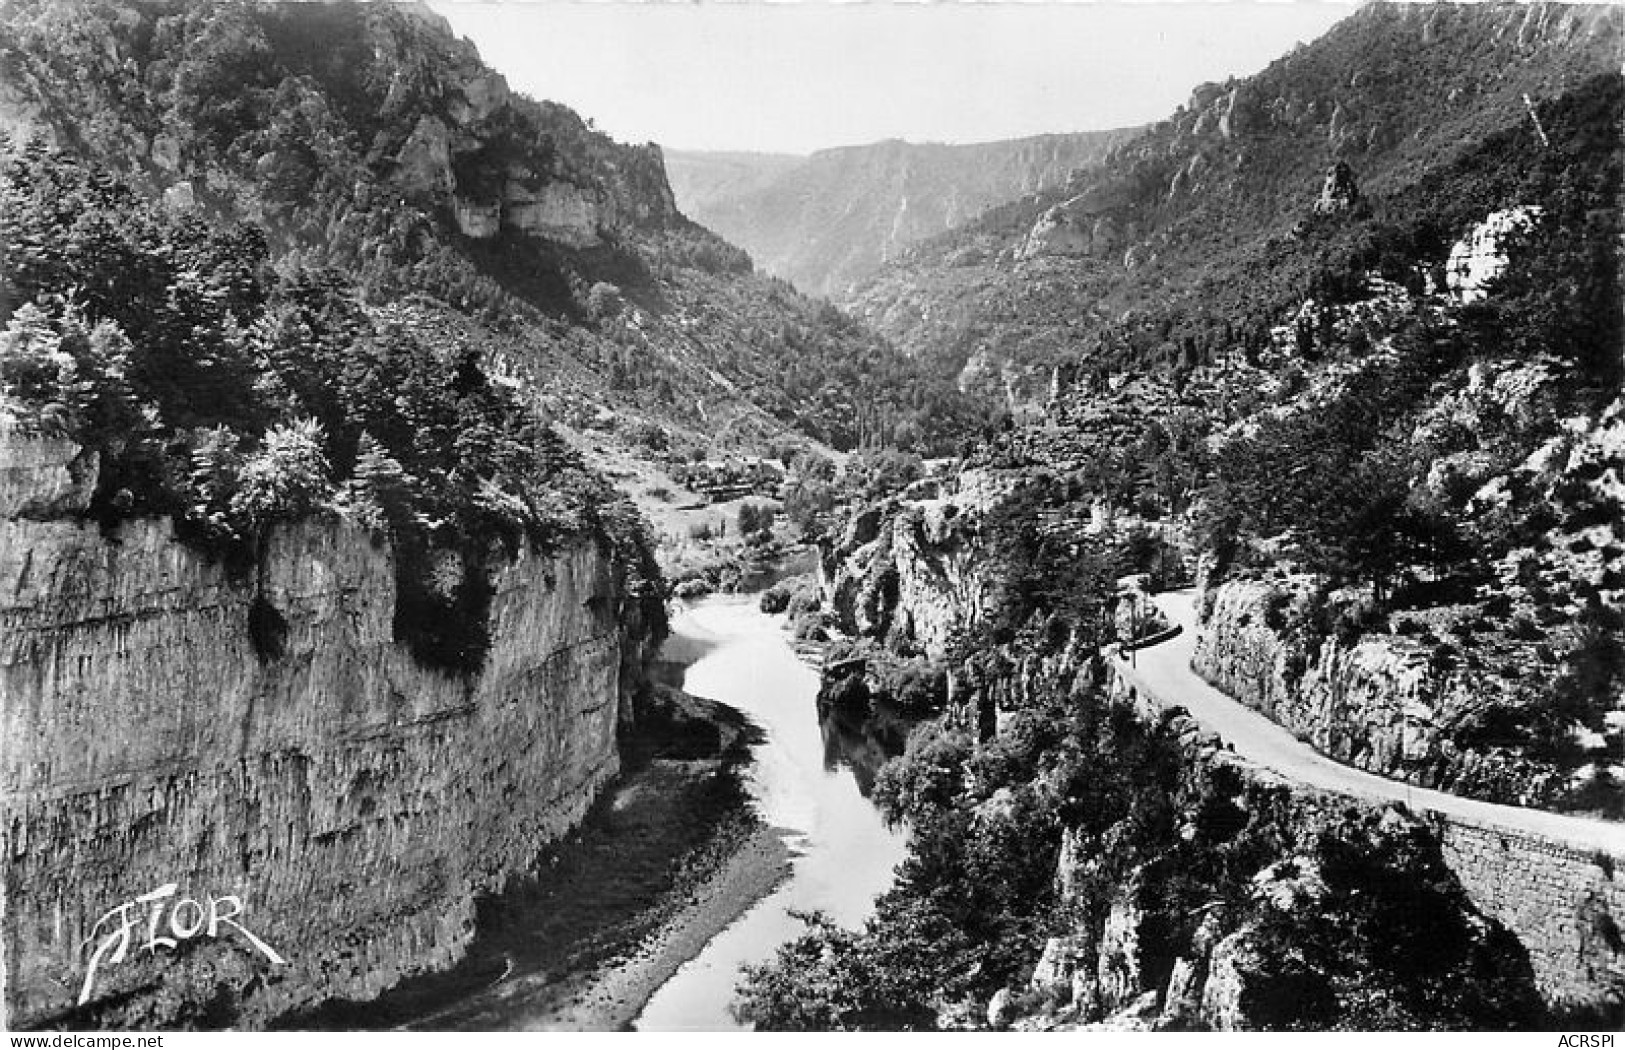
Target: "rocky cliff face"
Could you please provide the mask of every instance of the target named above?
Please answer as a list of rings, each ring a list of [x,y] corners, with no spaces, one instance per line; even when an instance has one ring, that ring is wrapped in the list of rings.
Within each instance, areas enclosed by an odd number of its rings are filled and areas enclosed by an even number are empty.
[[[1379,774],[1513,804],[1541,804],[1558,774],[1551,768],[1503,750],[1462,746],[1457,728],[1507,700],[1504,683],[1490,676],[1438,664],[1428,646],[1412,639],[1381,633],[1345,639],[1296,637],[1283,625],[1293,593],[1261,582],[1235,581],[1218,586],[1193,659],[1192,668],[1227,694],[1263,712],[1332,758]]]
[[[1101,899],[1098,878],[1106,865],[1100,841],[1071,828],[1064,833],[1056,877],[1062,907],[1099,915],[1097,922],[1083,921],[1076,931],[1048,939],[1025,992],[1042,1006],[1009,1019],[1008,1026],[1026,1030],[1253,1030],[1269,1025],[1272,972],[1259,913],[1309,916],[1327,893],[1313,857],[1317,835],[1335,833],[1357,849],[1383,850],[1427,834],[1420,824],[1395,812],[1354,806],[1342,812],[1336,799],[1298,790],[1239,758],[1187,719],[1176,717],[1173,724],[1183,761],[1178,790],[1191,816],[1179,833],[1188,840],[1211,835],[1213,814],[1228,807],[1236,823],[1221,836],[1265,833],[1276,839],[1274,849],[1255,853],[1244,896],[1230,901],[1214,900],[1196,916],[1172,915],[1158,888],[1167,875],[1166,862],[1153,856],[1134,866],[1124,882]],[[1111,690],[1120,698],[1133,700],[1131,689],[1114,677]],[[1476,932],[1487,944],[1496,936],[1491,924],[1478,922]],[[1141,707],[1145,717],[1156,718],[1153,708]]]
[[[7,518],[47,518],[57,516],[88,504],[97,479],[97,456],[65,438],[31,434],[18,427],[15,421],[0,417],[0,516]]]
[[[866,508],[853,517],[839,539],[823,542],[818,567],[818,580],[825,606],[835,614],[838,628],[849,634],[885,640],[939,659],[946,651],[955,632],[978,619],[990,598],[993,585],[978,538],[978,518],[999,500],[1013,482],[988,471],[966,471],[951,483],[952,491],[928,499],[900,500]]]
[[[1463,303],[1480,302],[1488,295],[1488,286],[1505,272],[1509,264],[1508,245],[1521,235],[1527,235],[1539,219],[1542,209],[1534,205],[1493,212],[1473,228],[1465,238],[1453,245],[1446,264],[1446,278],[1448,289]]]
[[[391,190],[423,208],[450,216],[463,236],[484,240],[506,230],[582,249],[637,227],[659,227],[678,218],[657,148],[617,145],[565,108],[517,96],[437,14],[415,5],[330,5],[290,11],[275,5],[128,5],[88,1],[67,6],[18,4],[0,34],[9,58],[0,71],[0,126],[80,147],[148,179],[154,189],[184,192],[298,238],[319,233],[309,222],[317,205],[362,210],[375,189]],[[46,53],[71,56],[74,70],[45,63]],[[227,106],[214,93],[232,92],[239,102]],[[144,104],[131,106],[130,96],[145,91]],[[336,208],[322,220],[338,222],[343,214]]]
[[[457,678],[422,669],[392,637],[395,579],[389,550],[340,519],[277,527],[268,537],[255,572],[235,573],[177,541],[167,520],[134,520],[108,536],[81,522],[16,517],[29,500],[10,499],[0,529],[0,698],[0,846],[4,851],[6,1009],[10,1025],[180,1025],[204,1020],[252,1027],[331,997],[368,999],[408,975],[452,964],[472,937],[475,900],[527,869],[542,847],[572,828],[617,766],[616,721],[629,708],[648,637],[608,558],[589,537],[547,554],[526,550],[494,576],[490,654],[478,675]],[[122,905],[173,884],[157,928],[180,943],[147,952],[149,906],[103,918]],[[64,442],[35,446],[44,479],[67,470],[75,450]],[[96,951],[134,914],[128,956]],[[235,897],[237,925],[203,922],[207,909],[230,916]]]
[[[1536,988],[1556,1002],[1575,981],[1574,966],[1528,965],[1508,932],[1535,945],[1541,925],[1477,892],[1495,865],[1461,860],[1458,849],[1441,847],[1440,832],[1406,813],[1306,789],[1242,759],[1180,711],[1166,713],[1088,639],[1075,635],[1021,647],[992,643],[955,657],[946,723],[974,729],[988,755],[1024,753],[1034,735],[1086,715],[1097,692],[1131,705],[1148,731],[1173,745],[1165,762],[1140,754],[1132,778],[1152,777],[1170,799],[1168,828],[1145,812],[1106,827],[1087,817],[1064,820],[1053,878],[1059,934],[1048,939],[1028,977],[980,1000],[943,1007],[937,1023],[948,1027],[1021,1029],[1251,1030],[1347,1009],[1375,1026],[1452,1022],[1395,1015],[1360,1014],[1365,975],[1339,978],[1349,952],[1387,952],[1395,969],[1437,966],[1505,993],[1499,1008],[1513,1018],[1537,1012]],[[979,512],[962,507],[949,534],[926,523],[942,514],[937,500],[858,515],[841,541],[826,549],[822,578],[846,629],[942,654],[924,639],[982,620],[999,600],[997,573],[975,527]],[[1344,924],[1373,897],[1411,893],[1414,886],[1439,921],[1441,951],[1392,947],[1393,932],[1352,935]],[[1076,785],[1041,761],[1031,781],[1006,782],[972,807],[972,823],[1008,816],[1018,796],[1065,797]],[[978,589],[904,585],[905,577],[943,571],[946,556],[957,580],[978,579]],[[1145,606],[1144,595],[1131,585],[1118,591],[1117,614]],[[1476,1006],[1466,1010],[1481,1023],[1491,1014]],[[961,491],[942,500],[953,505],[966,499]],[[965,475],[976,492],[981,474]]]
[[[904,350],[953,374],[979,351],[1013,363],[1035,372],[1071,359],[1174,364],[1169,331],[1241,320],[1286,287],[1302,287],[1309,274],[1278,279],[1281,268],[1299,268],[1292,240],[1299,219],[1314,218],[1323,232],[1363,218],[1360,205],[1411,207],[1402,200],[1489,134],[1552,122],[1553,101],[1588,78],[1616,70],[1621,27],[1618,10],[1586,5],[1461,6],[1368,3],[1319,39],[1286,55],[1252,78],[1197,86],[1186,105],[1140,135],[1115,146],[1074,180],[1008,201],[894,259],[837,300]],[[1547,127],[1524,149],[1501,151],[1507,165],[1529,163],[1562,140]],[[1453,214],[1439,226],[1451,240],[1460,233],[1462,218]],[[1503,186],[1484,199],[1489,209],[1505,208]],[[1323,240],[1304,253],[1324,253]]]
[[[1424,656],[1417,658],[1383,638],[1368,638],[1349,646],[1330,638],[1312,654],[1297,652],[1281,631],[1280,601],[1274,588],[1262,583],[1232,582],[1218,587],[1193,659],[1192,668],[1222,690],[1271,716],[1333,757],[1376,772],[1402,777],[1416,774],[1438,750],[1434,718],[1443,685],[1429,669]]]
[[[1071,930],[1048,939],[1027,983],[996,995],[986,1017],[990,1026],[1030,1030],[1255,1030],[1283,1024],[1324,1024],[1340,1009],[1355,1028],[1455,1026],[1446,1010],[1433,1017],[1386,1013],[1380,996],[1367,1000],[1365,963],[1343,979],[1335,1008],[1323,982],[1350,953],[1378,953],[1394,975],[1415,969],[1421,982],[1448,968],[1479,997],[1487,987],[1497,999],[1465,1010],[1470,1024],[1496,1026],[1493,1010],[1524,1021],[1542,1015],[1536,996],[1559,1016],[1617,1018],[1620,956],[1605,934],[1619,905],[1619,888],[1605,859],[1499,829],[1438,820],[1306,788],[1241,758],[1183,713],[1141,693],[1132,678],[1107,665],[1106,688],[1174,742],[1178,765],[1171,785],[1176,826],[1166,838],[1147,837],[1131,821],[1092,834],[1087,825],[1065,827],[1055,870],[1057,913],[1072,918]],[[1035,695],[1067,695],[1078,663],[1053,661],[1049,670],[1026,678]],[[1236,882],[1180,901],[1192,874],[1218,860]],[[1393,915],[1398,927],[1352,933],[1347,916],[1393,894],[1373,915]],[[1434,940],[1425,947],[1403,944],[1418,928],[1417,910],[1427,910]]]

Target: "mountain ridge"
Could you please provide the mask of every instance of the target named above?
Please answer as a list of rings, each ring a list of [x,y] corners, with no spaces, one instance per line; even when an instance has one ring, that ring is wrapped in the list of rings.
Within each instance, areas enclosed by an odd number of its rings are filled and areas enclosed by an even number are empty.
[[[520,372],[547,377],[532,389],[550,415],[580,425],[610,405],[633,425],[649,424],[699,440],[756,443],[796,429],[841,448],[875,438],[905,416],[933,431],[917,396],[916,370],[877,339],[817,304],[751,272],[749,256],[680,214],[672,197],[659,146],[617,144],[567,107],[519,95],[431,10],[348,4],[308,6],[92,0],[60,4],[20,0],[0,20],[0,107],[11,130],[43,130],[60,146],[107,165],[138,188],[215,222],[252,221],[265,230],[280,264],[341,269],[375,302],[422,294],[491,328]],[[957,397],[946,387],[935,404]]]
[[[1094,132],[1054,133],[977,143],[914,143],[898,139],[821,149],[794,161],[782,155],[710,154],[694,151],[670,151],[667,159],[677,197],[701,221],[745,246],[764,269],[815,295],[837,294],[917,241],[975,217],[984,208],[1068,179],[1076,169],[1093,164],[1110,146],[1131,137],[1137,128]]]
[[[933,356],[969,384],[986,386],[1012,366],[1020,401],[1042,396],[1054,362],[1096,354],[1106,344],[1133,342],[1165,364],[1179,350],[1180,332],[1140,332],[1144,318],[1169,316],[1199,342],[1206,336],[1197,315],[1218,313],[1196,287],[1279,281],[1281,250],[1271,244],[1294,233],[1332,164],[1347,162],[1368,197],[1396,194],[1487,134],[1530,121],[1531,100],[1553,99],[1586,77],[1615,67],[1621,15],[1618,8],[1553,5],[1467,7],[1372,4],[1252,77],[1196,87],[1188,104],[1112,153],[1079,183],[991,209],[975,221],[922,243],[841,301],[909,353]],[[1269,324],[1304,292],[1306,273],[1247,302],[1230,302],[1233,323],[1250,314]],[[1222,275],[1205,273],[1202,263],[1248,245],[1255,262]]]

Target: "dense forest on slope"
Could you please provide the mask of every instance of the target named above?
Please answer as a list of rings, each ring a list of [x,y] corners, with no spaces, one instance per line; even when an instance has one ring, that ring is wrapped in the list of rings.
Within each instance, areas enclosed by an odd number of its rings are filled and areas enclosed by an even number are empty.
[[[1189,544],[1208,559],[1210,586],[1229,576],[1295,578],[1282,597],[1281,631],[1312,654],[1327,640],[1396,633],[1428,662],[1437,697],[1437,746],[1415,756],[1407,775],[1510,801],[1619,809],[1618,777],[1576,740],[1607,729],[1625,671],[1620,608],[1625,582],[1619,451],[1622,307],[1617,254],[1625,84],[1611,74],[1585,82],[1542,108],[1542,130],[1526,124],[1492,135],[1396,197],[1309,220],[1276,265],[1305,273],[1316,294],[1283,322],[1256,334],[1231,324],[1212,345],[1187,346],[1167,369],[1129,379],[1093,364],[1063,389],[1044,426],[1020,429],[993,442],[983,461],[1019,471],[1041,468],[1068,472],[1076,499],[1189,531]],[[1499,273],[1481,291],[1446,266],[1450,246],[1440,235],[1474,214],[1531,217],[1502,239]]]
[[[8,428],[69,437],[100,461],[89,513],[106,528],[137,515],[171,515],[183,538],[248,568],[267,529],[277,523],[336,513],[359,521],[395,548],[399,593],[395,631],[426,664],[456,670],[475,669],[484,657],[491,565],[525,542],[546,551],[572,535],[592,534],[611,547],[639,597],[661,600],[660,576],[635,509],[581,462],[512,390],[485,374],[479,341],[432,323],[411,302],[368,308],[346,278],[331,269],[272,270],[264,231],[245,222],[218,228],[151,204],[113,173],[35,144],[0,168],[0,273],[5,294],[0,345],[0,401]],[[275,611],[266,606],[255,635],[265,657],[275,656],[279,642]]]
[[[1551,119],[1546,108],[1585,81],[1616,68],[1621,13],[1614,8],[1552,5],[1373,5],[1249,79],[1197,87],[1188,106],[1114,152],[1079,185],[994,209],[979,221],[926,243],[844,301],[907,351],[935,361],[940,369],[994,381],[1010,361],[1024,377],[1027,396],[1041,395],[1052,365],[1070,363],[1173,365],[1238,338],[1257,339],[1311,294],[1322,269],[1340,270],[1338,237],[1308,231],[1320,243],[1304,251],[1301,228],[1334,161],[1348,164],[1369,207],[1381,208],[1493,134]],[[1470,193],[1436,216],[1429,235],[1442,251],[1480,217],[1485,198]],[[1434,181],[1435,202],[1451,191]]]
[[[978,411],[946,382],[929,379],[871,335],[824,306],[752,273],[748,256],[681,216],[671,199],[658,147],[617,145],[565,107],[517,96],[427,9],[410,5],[289,5],[88,0],[10,3],[0,24],[0,113],[20,143],[34,132],[123,174],[133,186],[220,221],[249,220],[263,229],[271,256],[282,263],[344,270],[373,304],[418,294],[491,327],[500,364],[533,382],[545,409],[575,422],[607,407],[710,439],[748,443],[792,427],[838,447],[903,438],[925,446],[947,445],[977,426]]]
[[[1503,1029],[1536,1027],[1547,1019],[1522,953],[1503,928],[1483,921],[1441,859],[1436,842],[1415,822],[1353,806],[1304,804],[1283,783],[1252,781],[1220,746],[1193,747],[1194,729],[1177,714],[1151,720],[1107,694],[1103,662],[1116,577],[1141,568],[1135,545],[1054,531],[1042,511],[1066,504],[1066,480],[1034,472],[991,513],[961,527],[974,535],[997,586],[981,620],[967,628],[946,655],[960,698],[943,716],[914,730],[904,755],[883,767],[875,791],[885,814],[911,828],[910,853],[871,920],[851,931],[818,914],[771,962],[750,969],[735,1010],[766,1030],[907,1030],[1068,1027],[1114,1015],[1111,1027],[1200,1030],[1225,1009],[1249,1028],[1271,1030]],[[1244,945],[1243,973],[1228,1002],[1175,1000],[1219,944]],[[989,682],[1003,694],[997,732],[978,726],[968,710]]]
[[[822,919],[746,982],[740,1012],[768,1028],[1204,1026],[1235,1020],[1266,1029],[1496,1028],[1552,1023],[1533,994],[1523,952],[1463,897],[1430,838],[1397,814],[1287,812],[1177,712],[1160,722],[1111,703],[1100,683],[1122,573],[1152,588],[1201,584],[1204,645],[1233,645],[1238,678],[1260,681],[1278,708],[1241,696],[1338,761],[1462,795],[1609,820],[1625,813],[1625,428],[1620,258],[1625,82],[1617,70],[1622,12],[1607,7],[1372,5],[1249,81],[1198,88],[1191,106],[1110,157],[1087,186],[1006,207],[920,248],[854,298],[859,310],[910,350],[971,381],[1026,380],[1026,416],[967,458],[939,501],[905,491],[859,513],[830,548],[837,620],[905,663],[926,658],[953,678],[952,703],[881,776],[878,796],[917,832],[899,882],[862,930],[843,930]],[[938,653],[911,632],[938,592],[919,584],[949,570],[966,627]],[[1180,999],[1208,958],[1207,984],[1234,948],[1259,980],[1226,984],[1241,1013]],[[1616,1024],[1625,987],[1599,968],[1581,1022]],[[906,576],[921,606],[890,608]],[[1381,693],[1376,710],[1353,707],[1357,686]],[[1297,690],[1302,723],[1281,716]]]

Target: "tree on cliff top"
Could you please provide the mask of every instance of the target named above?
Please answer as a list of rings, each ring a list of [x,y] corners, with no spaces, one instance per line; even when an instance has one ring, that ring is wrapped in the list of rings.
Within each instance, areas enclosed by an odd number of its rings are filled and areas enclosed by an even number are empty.
[[[108,171],[33,144],[0,165],[0,266],[13,295],[0,339],[0,393],[102,455],[92,514],[108,525],[130,515],[174,515],[182,537],[239,558],[253,556],[258,539],[271,524],[375,501],[381,513],[364,519],[394,543],[401,603],[396,632],[427,663],[463,672],[480,666],[492,561],[524,540],[543,550],[582,532],[604,537],[639,591],[659,579],[636,516],[619,512],[620,497],[511,391],[486,377],[475,337],[435,326],[432,313],[362,308],[352,287],[332,273],[272,273],[263,234],[241,225],[222,230],[144,202]],[[451,589],[429,587],[428,575],[454,562],[465,578]]]

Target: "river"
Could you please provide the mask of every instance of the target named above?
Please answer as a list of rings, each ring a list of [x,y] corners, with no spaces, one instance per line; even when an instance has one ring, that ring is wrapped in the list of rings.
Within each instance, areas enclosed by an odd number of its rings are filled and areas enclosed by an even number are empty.
[[[760,815],[779,832],[794,857],[790,876],[709,943],[656,991],[634,1023],[638,1030],[741,1030],[728,1010],[743,966],[770,958],[777,947],[798,935],[804,927],[790,912],[820,910],[842,925],[857,926],[871,913],[876,896],[890,886],[895,866],[904,856],[907,838],[901,830],[888,828],[865,795],[884,747],[860,726],[820,721],[815,701],[819,676],[794,652],[780,618],[760,613],[754,597],[713,597],[690,606],[672,622],[673,646],[702,654],[686,668],[682,687],[688,692],[731,705],[748,714],[764,731],[764,741],[755,746],[747,787]]]

